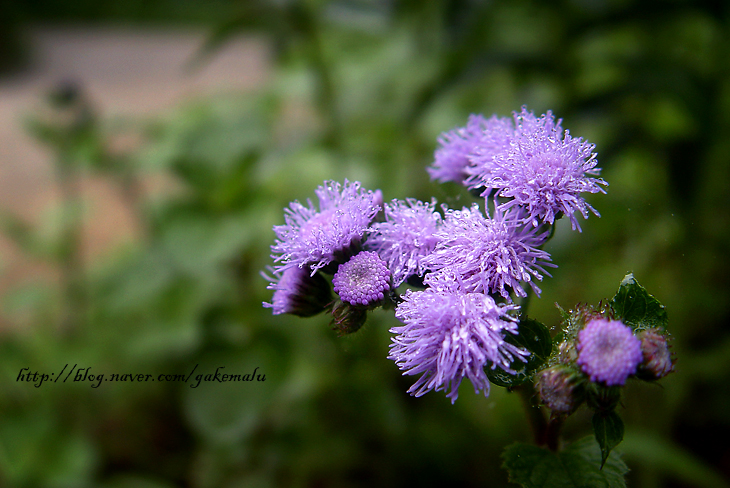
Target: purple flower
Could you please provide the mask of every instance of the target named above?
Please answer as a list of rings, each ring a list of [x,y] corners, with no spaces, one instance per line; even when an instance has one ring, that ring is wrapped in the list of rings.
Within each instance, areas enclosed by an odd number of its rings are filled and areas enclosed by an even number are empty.
[[[620,321],[597,318],[587,323],[585,328],[578,332],[576,347],[578,354],[577,364],[581,367],[582,371],[589,376],[591,381],[604,383],[608,386],[623,385],[628,377],[636,373],[638,366],[642,361],[641,341],[633,335],[632,330]]]
[[[285,270],[278,276],[276,272],[273,279],[262,272],[262,276],[272,282],[267,288],[275,291],[271,303],[264,302],[263,307],[272,308],[273,315],[288,313],[303,317],[313,316],[323,311],[332,300],[329,284],[319,273],[311,275],[306,268],[292,267]]]
[[[390,203],[385,205],[385,217],[386,221],[373,224],[366,244],[367,248],[377,252],[388,264],[393,276],[393,286],[397,287],[405,281],[410,275],[423,275],[426,270],[422,265],[422,261],[425,256],[432,252],[438,239],[434,235],[441,225],[442,221],[440,214],[434,210],[435,202],[425,203],[412,198],[405,201],[394,200]]]
[[[490,164],[474,167],[470,180],[470,188],[487,187],[483,195],[487,195],[492,189],[497,189],[500,197],[512,199],[502,205],[504,209],[521,205],[529,211],[526,220],[537,226],[542,222],[551,224],[563,213],[570,218],[573,229],[581,229],[574,214],[577,210],[587,219],[589,211],[600,217],[598,212],[581,197],[581,193],[606,193],[600,185],[608,185],[603,179],[590,177],[599,174],[594,146],[580,138],[573,138],[568,131],[562,129],[560,119],[556,120],[550,111],[538,118],[524,107],[521,113],[514,113],[515,132],[511,143],[507,149],[494,155]]]
[[[508,150],[515,134],[514,121],[510,118],[493,116],[486,122],[486,126],[479,142],[472,150],[468,158],[470,163],[463,171],[468,175],[463,184],[470,188],[479,188],[483,186],[483,181],[491,174],[494,167],[494,157]]]
[[[451,131],[442,133],[437,140],[440,146],[434,153],[434,163],[427,170],[432,180],[438,180],[443,183],[448,181],[452,181],[461,184],[467,176],[466,169],[470,163],[469,156],[475,147],[480,144],[485,130],[489,123],[482,115],[471,114],[468,119],[466,126],[457,128]]]
[[[476,393],[482,391],[488,397],[489,383],[484,368],[488,366],[493,369],[499,367],[511,373],[510,364],[516,359],[526,362],[529,352],[504,341],[505,333],[517,333],[516,319],[507,314],[519,307],[512,305],[499,305],[489,296],[479,293],[464,293],[455,288],[440,290],[432,288],[423,291],[407,290],[394,315],[405,325],[392,328],[391,332],[398,335],[393,337],[389,356],[406,375],[422,375],[408,391],[411,395],[420,396],[432,390],[448,391],[447,396],[453,402],[458,398],[458,389],[464,376],[471,381]]]
[[[422,259],[422,265],[432,271],[425,278],[426,283],[435,286],[447,275],[454,278],[465,293],[498,293],[509,300],[510,288],[519,296],[527,296],[520,283],[527,282],[539,297],[540,291],[534,281],[543,279],[543,274],[550,276],[542,266],[551,266],[549,253],[537,248],[546,240],[547,232],[540,233],[537,228],[523,224],[518,209],[511,209],[506,212],[496,208],[494,218],[485,218],[479,210],[479,206],[475,203],[470,209],[448,210],[443,227],[436,235],[439,239],[434,252]]]
[[[319,211],[314,208],[312,202],[308,198],[306,207],[295,200],[285,211],[285,225],[273,226],[278,240],[271,247],[273,260],[284,263],[277,269],[281,271],[296,266],[301,267],[310,266],[312,276],[319,269],[333,262],[344,261],[356,251],[370,223],[381,208],[382,202],[382,193],[362,190],[359,182],[350,183],[346,179],[343,185],[333,181],[327,181],[315,190],[319,203]]]
[[[390,289],[391,274],[385,262],[374,252],[362,251],[345,263],[340,265],[333,278],[334,291],[339,295],[342,301],[357,306],[368,306],[381,303]]]

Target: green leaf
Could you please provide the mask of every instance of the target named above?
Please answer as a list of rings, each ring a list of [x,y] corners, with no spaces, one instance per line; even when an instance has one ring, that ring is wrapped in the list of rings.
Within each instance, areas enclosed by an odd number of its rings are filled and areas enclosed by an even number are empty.
[[[623,439],[624,431],[624,425],[618,414],[614,411],[608,412],[596,412],[592,419],[593,428],[595,437],[601,449],[602,456],[601,463],[602,468],[611,452]]]
[[[270,346],[259,345],[256,349],[243,351],[233,350],[225,353],[209,354],[200,359],[199,363],[190,366],[190,380],[183,384],[183,404],[185,416],[193,431],[207,441],[219,445],[231,445],[241,441],[251,434],[269,413],[279,392],[285,368],[282,351]],[[225,375],[239,375],[234,378]]]
[[[519,484],[525,488],[585,488],[589,487],[622,488],[626,486],[624,478],[629,469],[622,460],[614,453],[608,459],[603,468],[600,467],[601,452],[593,437],[586,437],[559,452],[553,452],[543,448],[518,442],[507,447],[502,455],[504,462],[502,466],[508,471],[509,481]]]
[[[529,350],[531,354],[527,362],[515,360],[510,367],[518,373],[513,375],[499,368],[488,371],[487,375],[490,381],[496,385],[508,388],[514,387],[523,383],[531,377],[532,373],[544,365],[551,353],[553,345],[549,330],[545,325],[533,319],[525,318],[519,322],[517,335],[509,334],[505,337],[506,342]]]
[[[667,313],[664,306],[655,298],[646,291],[635,279],[631,272],[622,281],[618,291],[612,300],[611,305],[614,312],[623,322],[634,330],[638,330],[656,327],[665,328],[668,322]]]
[[[643,467],[650,467],[658,471],[662,478],[684,485],[700,488],[729,488],[730,484],[718,470],[718,466],[714,466],[707,460],[666,438],[648,431],[642,432],[631,429],[626,435],[621,448],[622,452],[627,459]]]

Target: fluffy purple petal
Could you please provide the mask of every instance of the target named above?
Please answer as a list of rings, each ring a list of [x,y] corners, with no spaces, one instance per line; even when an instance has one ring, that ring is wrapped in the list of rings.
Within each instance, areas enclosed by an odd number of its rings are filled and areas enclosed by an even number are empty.
[[[431,288],[424,291],[407,290],[394,315],[405,325],[392,328],[393,337],[389,356],[406,375],[421,375],[408,392],[415,396],[420,396],[431,390],[446,391],[453,404],[458,396],[458,389],[464,377],[470,380],[477,394],[482,390],[487,397],[489,391],[489,383],[484,367],[494,368],[499,367],[511,373],[510,365],[515,359],[526,360],[530,352],[505,342],[505,334],[517,332],[516,319],[507,313],[518,308],[514,305],[499,305],[489,296],[479,293],[464,293],[455,288],[440,290]]]
[[[422,276],[426,270],[422,264],[423,258],[433,251],[438,240],[435,235],[442,223],[441,215],[434,210],[435,202],[425,203],[412,198],[405,201],[395,200],[385,206],[385,222],[380,222],[373,224],[366,244],[367,248],[376,252],[381,258],[387,262],[393,276],[393,286],[397,287],[412,275]]]
[[[543,266],[552,266],[549,254],[538,248],[546,239],[547,233],[525,224],[518,209],[514,209],[504,212],[496,208],[494,218],[485,217],[480,211],[476,203],[470,208],[448,211],[442,228],[436,235],[439,240],[433,253],[424,258],[422,264],[431,271],[425,278],[427,285],[438,286],[439,282],[455,280],[466,293],[498,293],[509,300],[511,289],[519,296],[527,296],[520,283],[528,283],[539,296],[540,290],[534,282],[548,275]]]
[[[276,271],[282,271],[291,267],[310,267],[312,276],[318,270],[333,262],[343,262],[356,251],[368,227],[382,206],[382,193],[363,190],[358,182],[349,183],[346,179],[343,185],[333,181],[327,181],[315,191],[319,201],[319,210],[315,208],[310,199],[306,206],[294,200],[285,211],[285,225],[273,226],[277,239],[271,248],[273,260],[282,263]]]

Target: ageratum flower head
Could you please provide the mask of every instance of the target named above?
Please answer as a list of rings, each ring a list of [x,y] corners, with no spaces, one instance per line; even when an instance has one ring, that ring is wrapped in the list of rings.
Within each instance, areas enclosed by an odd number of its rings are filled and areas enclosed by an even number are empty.
[[[590,377],[591,381],[603,383],[607,386],[623,385],[628,377],[636,373],[637,369],[643,358],[641,347],[641,341],[633,335],[632,330],[620,321],[601,318],[596,318],[587,323],[585,327],[578,333],[576,347],[578,354],[577,363],[586,374]]]
[[[552,266],[549,253],[537,248],[547,239],[547,232],[540,232],[530,225],[524,225],[519,208],[505,211],[496,208],[493,218],[486,217],[480,212],[478,204],[474,204],[470,209],[448,210],[443,227],[436,235],[438,239],[434,252],[422,259],[422,265],[431,271],[424,280],[433,286],[441,281],[444,273],[454,278],[465,293],[497,293],[509,299],[511,289],[519,296],[527,296],[520,283],[528,283],[539,296],[540,290],[534,282],[542,279],[544,274],[549,276],[543,266]]]
[[[485,131],[490,123],[481,115],[471,114],[465,127],[459,127],[450,131],[442,133],[437,140],[440,146],[434,153],[434,163],[427,170],[432,180],[437,180],[443,183],[451,181],[461,184],[467,176],[466,169],[470,162],[469,158],[474,148],[480,145]]]
[[[306,206],[294,200],[285,211],[285,225],[273,226],[277,239],[271,248],[274,261],[283,263],[278,267],[279,271],[294,267],[310,267],[312,276],[318,270],[333,262],[344,262],[356,251],[368,227],[382,206],[382,196],[380,192],[365,191],[358,182],[349,183],[346,179],[343,185],[333,181],[327,181],[315,190],[319,203],[318,211],[308,198]]]
[[[362,251],[345,263],[340,265],[333,278],[334,291],[340,296],[341,300],[355,306],[360,306],[364,307],[382,303],[390,288],[391,274],[385,262],[381,260],[377,253],[368,251]]]
[[[379,222],[372,225],[369,236],[366,243],[366,247],[378,253],[381,258],[386,261],[392,274],[393,286],[396,287],[403,283],[409,276],[416,275],[422,276],[426,270],[422,264],[423,258],[432,252],[438,240],[434,235],[442,223],[441,215],[434,210],[435,202],[426,203],[413,199],[395,200],[385,206],[385,222]]]
[[[432,288],[422,291],[407,290],[394,315],[405,325],[392,328],[391,332],[395,334],[389,357],[408,375],[421,375],[408,391],[411,395],[420,396],[431,390],[446,391],[453,404],[458,396],[458,389],[464,376],[471,381],[476,393],[483,391],[486,397],[489,392],[489,383],[484,368],[500,368],[514,374],[509,365],[516,359],[525,361],[530,352],[505,342],[505,334],[517,332],[516,319],[507,313],[518,308],[514,305],[498,305],[490,296],[479,293],[464,293],[455,287],[439,290]]]
[[[274,291],[271,303],[264,302],[263,307],[271,308],[274,315],[286,313],[308,318],[323,311],[332,300],[329,283],[318,273],[311,276],[307,268],[291,267],[278,274],[274,272],[274,278],[270,277],[262,272],[262,276],[271,282],[267,288]]]
[[[483,196],[496,189],[500,197],[512,199],[502,204],[504,208],[522,206],[528,210],[526,220],[537,226],[544,222],[551,224],[562,214],[569,216],[573,229],[581,230],[575,215],[576,210],[586,219],[589,211],[599,216],[598,212],[584,200],[581,193],[606,192],[600,185],[608,185],[603,179],[593,177],[599,174],[594,146],[580,138],[573,138],[568,131],[562,129],[560,119],[556,120],[550,111],[538,118],[523,106],[521,113],[514,113],[515,129],[512,141],[506,150],[494,155],[489,165],[475,167],[469,180],[471,188],[486,187]]]
[[[494,166],[494,157],[508,150],[515,134],[515,128],[512,118],[504,117],[498,117],[494,115],[486,122],[484,130],[478,144],[473,148],[468,158],[469,164],[464,171],[467,176],[464,181],[464,185],[470,188],[479,188],[483,187],[483,181],[487,179],[492,173]]]

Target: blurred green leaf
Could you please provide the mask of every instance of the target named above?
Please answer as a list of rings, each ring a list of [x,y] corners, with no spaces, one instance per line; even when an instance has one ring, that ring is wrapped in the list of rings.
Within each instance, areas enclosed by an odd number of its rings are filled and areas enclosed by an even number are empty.
[[[101,488],[173,488],[175,485],[166,481],[154,479],[143,475],[133,475],[127,474],[115,476],[101,485]]]
[[[89,484],[98,461],[94,447],[81,433],[69,433],[59,425],[58,414],[43,405],[34,405],[27,411],[7,416],[0,426],[0,464],[4,479],[12,486],[83,486]]]
[[[252,434],[254,430],[262,424],[278,393],[283,381],[284,365],[280,363],[284,360],[277,351],[263,344],[258,344],[251,349],[212,355],[201,358],[190,381],[183,386],[183,405],[186,417],[194,430],[209,442],[227,444],[239,442]],[[230,381],[222,382],[223,375],[239,375],[243,381]]]
[[[626,486],[624,476],[629,470],[622,460],[614,453],[601,469],[601,455],[600,450],[593,437],[587,437],[572,444],[561,452],[554,452],[535,446],[519,443],[512,444],[506,448],[502,455],[504,461],[503,466],[508,472],[510,481],[521,485],[525,488],[580,488],[593,487],[622,488]]]
[[[730,484],[722,475],[704,460],[672,441],[655,433],[645,432],[635,429],[630,429],[625,436],[621,449],[627,459],[633,461],[638,464],[651,466],[659,470],[666,480],[677,480],[692,486],[704,488],[729,488]]]

